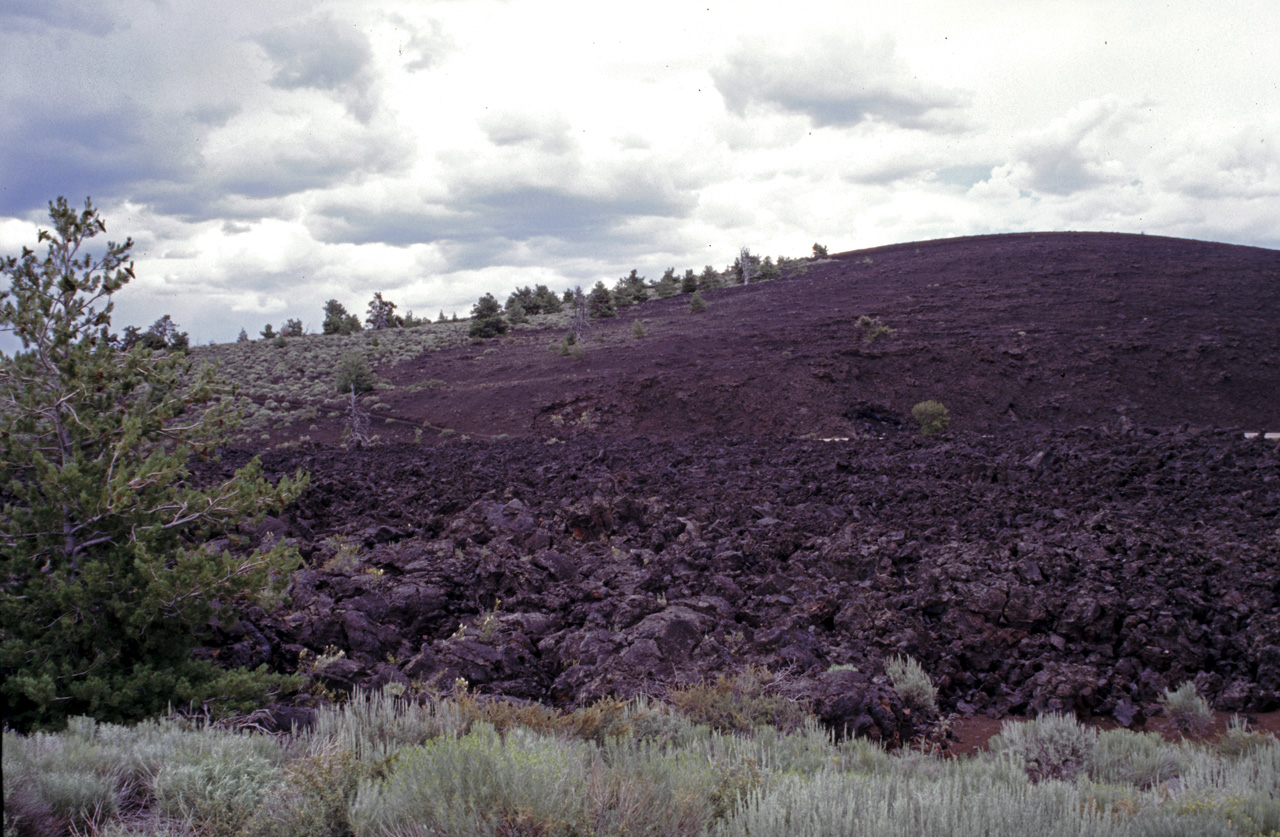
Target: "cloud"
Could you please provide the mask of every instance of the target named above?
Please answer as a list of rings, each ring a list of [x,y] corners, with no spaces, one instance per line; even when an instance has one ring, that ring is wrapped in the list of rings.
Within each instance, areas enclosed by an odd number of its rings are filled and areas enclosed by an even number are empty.
[[[870,42],[846,35],[821,34],[800,48],[784,52],[759,39],[743,40],[711,74],[730,111],[742,115],[753,105],[806,115],[816,126],[852,126],[872,119],[900,127],[938,129],[954,123],[957,110],[968,101],[963,93],[920,80],[897,54],[894,42],[886,36]]]
[[[404,60],[404,67],[412,73],[430,69],[438,65],[448,56],[457,50],[456,42],[440,21],[431,18],[417,25],[399,14],[392,14],[387,17],[398,34],[402,35],[397,47],[398,53]]]
[[[287,90],[306,88],[327,92],[344,102],[361,121],[368,121],[378,104],[372,69],[372,52],[366,37],[351,24],[325,16],[274,27],[258,35],[256,39],[273,62],[276,71],[270,81],[273,86]]]
[[[505,111],[482,116],[477,123],[492,144],[499,146],[526,146],[545,154],[558,155],[574,152],[577,148],[570,135],[571,126],[567,118],[558,113],[542,113],[511,111]]]
[[[50,30],[72,30],[95,34],[103,34],[111,29],[113,24],[110,14],[97,3],[86,3],[79,0],[7,0],[4,11],[0,15],[5,27],[13,30],[27,32],[38,32]]]
[[[1080,104],[1065,116],[1055,119],[1045,129],[1034,132],[1017,143],[1015,161],[1009,169],[1010,176],[1024,188],[1056,195],[1065,195],[1102,185],[1122,182],[1133,177],[1133,170],[1109,151],[1113,145],[1118,146],[1125,127],[1133,121],[1133,106],[1122,102],[1113,95]]]
[[[1195,132],[1187,131],[1170,143],[1162,154],[1161,181],[1167,187],[1191,198],[1207,200],[1230,198],[1246,199],[1280,197],[1280,120],[1272,119],[1240,128],[1227,129],[1209,128]]]

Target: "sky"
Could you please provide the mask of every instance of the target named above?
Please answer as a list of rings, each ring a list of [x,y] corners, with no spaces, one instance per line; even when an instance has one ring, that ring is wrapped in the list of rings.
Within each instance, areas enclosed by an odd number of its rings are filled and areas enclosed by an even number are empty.
[[[362,317],[375,291],[420,317],[467,312],[479,296],[543,283],[556,290],[613,281],[633,269],[654,280],[667,268],[725,267],[743,246],[760,255],[803,257],[819,242],[833,253],[891,243],[990,233],[1063,230],[1138,232],[1280,248],[1280,4],[1274,0],[897,0],[893,3],[819,0],[608,3],[597,0],[217,0],[4,0],[0,19],[0,254],[18,255],[46,224],[50,199],[94,200],[113,240],[133,237],[136,279],[116,295],[115,326],[148,324],[167,313],[198,343],[225,342],[294,317],[318,332],[328,298]]]

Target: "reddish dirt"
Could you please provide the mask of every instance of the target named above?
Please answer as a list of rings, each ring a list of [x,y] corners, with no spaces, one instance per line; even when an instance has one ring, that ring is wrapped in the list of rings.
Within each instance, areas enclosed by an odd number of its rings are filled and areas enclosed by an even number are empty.
[[[260,533],[295,538],[309,565],[295,577],[292,606],[222,637],[215,655],[231,663],[293,667],[300,652],[340,647],[347,657],[325,673],[333,686],[465,679],[482,692],[565,705],[668,687],[754,664],[781,673],[780,690],[809,702],[832,727],[902,744],[929,720],[907,711],[885,683],[884,661],[894,653],[914,655],[936,681],[960,749],[986,742],[1001,717],[1057,710],[1137,728],[1158,723],[1161,691],[1191,679],[1220,712],[1252,713],[1265,727],[1280,703],[1280,445],[1241,431],[1280,431],[1280,252],[1144,236],[1063,233],[955,239],[841,254],[780,281],[707,292],[708,312],[691,315],[686,297],[650,302],[596,325],[581,361],[547,351],[561,335],[537,330],[424,356],[381,374],[402,386],[439,378],[446,386],[383,394],[394,420],[374,428],[385,440],[412,440],[415,429],[448,427],[467,437],[348,451],[315,445],[265,456],[269,471],[309,470],[313,485],[295,509]],[[928,397],[948,404],[951,430],[924,440],[914,428],[909,408]],[[855,323],[860,314],[878,317],[896,333],[869,345]],[[339,538],[361,548],[358,563],[343,562]],[[637,316],[648,335],[630,336]]]

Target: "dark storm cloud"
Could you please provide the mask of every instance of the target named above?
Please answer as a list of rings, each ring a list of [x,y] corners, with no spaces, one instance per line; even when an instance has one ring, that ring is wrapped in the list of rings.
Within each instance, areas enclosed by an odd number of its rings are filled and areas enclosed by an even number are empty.
[[[871,119],[906,128],[946,128],[956,117],[950,112],[966,103],[964,94],[928,83],[915,77],[887,38],[870,43],[851,38],[823,36],[800,50],[783,54],[764,42],[742,42],[711,74],[730,111],[743,115],[749,106],[762,105],[808,116],[816,126],[851,126]]]
[[[132,183],[173,176],[180,171],[191,148],[193,135],[174,123],[159,125],[135,102],[123,102],[114,107],[83,110],[34,107],[22,114],[16,114],[0,132],[5,152],[0,155],[0,212],[17,216],[43,205],[58,194],[79,200],[87,196],[99,197],[126,191]]]
[[[452,197],[447,207],[414,205],[373,208],[335,201],[313,210],[307,224],[316,239],[328,243],[383,243],[399,246],[441,242],[465,245],[465,253],[489,255],[509,250],[514,242],[540,241],[540,246],[551,246],[562,252],[575,252],[585,248],[593,250],[628,237],[620,229],[635,217],[681,217],[691,212],[696,200],[659,183],[647,181],[642,173],[633,172],[621,177],[607,194],[578,193],[564,188],[525,184],[501,188],[479,189]],[[484,265],[477,264],[451,264],[452,270]]]

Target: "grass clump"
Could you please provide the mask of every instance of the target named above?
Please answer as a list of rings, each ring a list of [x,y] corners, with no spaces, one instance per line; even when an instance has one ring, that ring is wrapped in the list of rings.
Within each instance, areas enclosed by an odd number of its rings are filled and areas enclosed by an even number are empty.
[[[913,406],[912,415],[920,428],[922,435],[928,436],[944,430],[949,426],[950,420],[949,410],[942,403],[935,400],[926,400]]]
[[[937,690],[928,675],[916,660],[909,656],[893,655],[886,664],[886,672],[894,689],[905,704],[915,710],[937,713]]]

